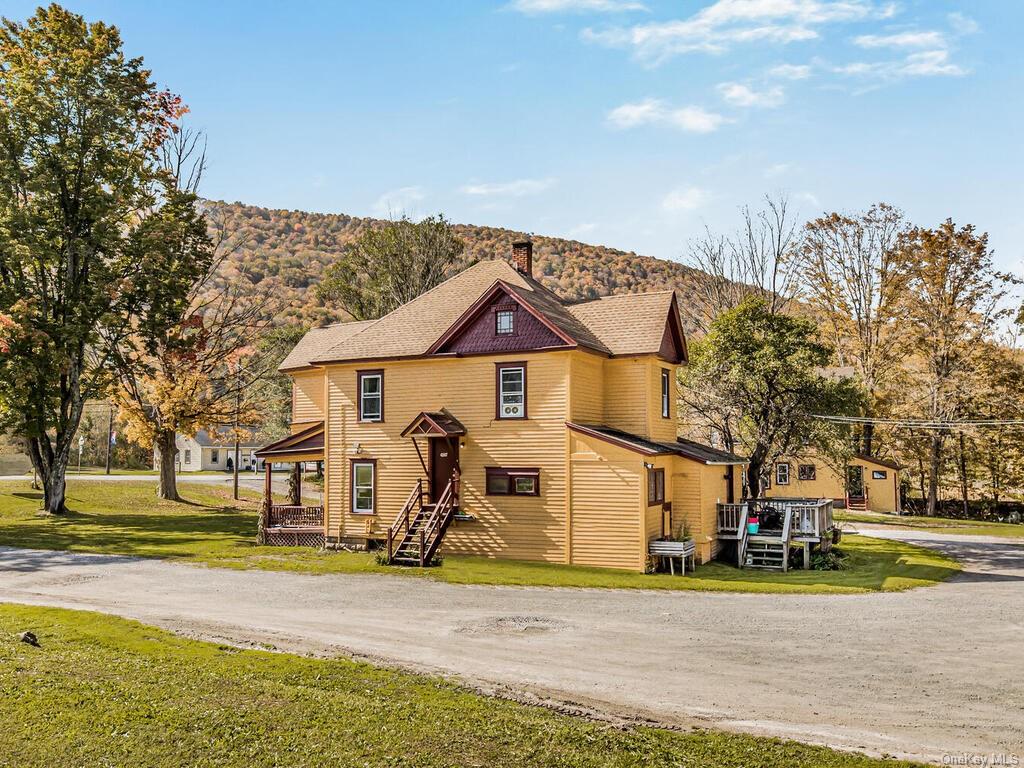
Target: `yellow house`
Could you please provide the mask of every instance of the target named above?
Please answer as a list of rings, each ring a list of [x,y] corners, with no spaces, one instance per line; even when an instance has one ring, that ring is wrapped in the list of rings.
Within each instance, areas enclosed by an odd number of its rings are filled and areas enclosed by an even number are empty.
[[[770,498],[796,497],[830,499],[844,504],[850,509],[869,509],[876,512],[895,513],[900,512],[899,475],[901,468],[899,464],[879,457],[857,454],[849,460],[846,467],[846,476],[816,456],[788,457],[775,463],[763,495]]]
[[[741,458],[676,437],[676,374],[688,355],[674,291],[612,296],[578,304],[564,302],[532,276],[532,244],[514,243],[511,263],[501,259],[479,262],[379,320],[339,324],[309,331],[280,367],[293,378],[293,434],[257,453],[269,461],[324,461],[324,509],[270,505],[263,523],[270,542],[385,547],[392,562],[421,564],[440,552],[643,570],[650,540],[684,533],[695,540],[698,560],[709,560],[716,551],[716,503],[734,501],[739,489]]]

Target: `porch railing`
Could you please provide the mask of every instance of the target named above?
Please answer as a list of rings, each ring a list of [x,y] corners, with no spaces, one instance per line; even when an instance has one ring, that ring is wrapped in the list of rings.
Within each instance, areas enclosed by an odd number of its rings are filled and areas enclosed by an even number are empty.
[[[737,532],[741,524],[746,524],[746,504],[740,503],[735,503],[721,504],[718,504],[718,529],[720,533],[733,533]]]
[[[323,526],[324,518],[323,506],[271,505],[267,517],[266,527],[271,528],[314,528]]]

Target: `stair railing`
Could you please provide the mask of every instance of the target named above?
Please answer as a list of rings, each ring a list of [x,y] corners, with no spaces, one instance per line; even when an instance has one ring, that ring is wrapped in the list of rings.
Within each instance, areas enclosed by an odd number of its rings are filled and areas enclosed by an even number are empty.
[[[450,481],[436,503],[429,518],[419,529],[420,545],[419,550],[421,568],[430,562],[439,547],[444,534],[454,516],[458,503],[459,474],[455,470]]]
[[[782,569],[785,573],[788,569],[788,564],[790,545],[790,541],[792,529],[793,506],[787,506],[784,521],[781,538],[783,547]]]
[[[393,524],[388,528],[387,539],[388,563],[391,563],[394,555],[396,539],[400,542],[408,532],[410,528],[410,514],[414,507],[422,509],[423,489],[423,479],[418,479],[416,484],[397,516]],[[400,537],[398,533],[404,529],[404,533]]]
[[[748,520],[748,513],[744,510],[740,517],[737,532],[737,567],[742,568],[745,563],[746,553],[749,535]]]

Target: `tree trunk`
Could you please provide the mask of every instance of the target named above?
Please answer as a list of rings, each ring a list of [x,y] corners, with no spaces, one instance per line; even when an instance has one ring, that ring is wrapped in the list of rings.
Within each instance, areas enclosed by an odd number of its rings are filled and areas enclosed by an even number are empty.
[[[47,436],[29,438],[28,443],[29,454],[43,494],[43,512],[57,516],[66,512],[65,500],[66,496],[66,472],[70,454],[71,436],[59,432],[53,445]]]
[[[177,450],[176,445],[176,435],[174,430],[162,429],[157,433],[156,444],[159,454],[159,478],[157,492],[158,498],[167,500],[180,501],[180,497],[177,492],[175,467]]]
[[[959,468],[959,477],[965,518],[969,518],[969,506],[968,495],[969,491],[968,484],[965,439],[963,432],[960,432],[958,436],[959,446],[958,464]]]
[[[301,499],[301,464],[298,462],[294,462],[289,477],[289,483],[288,487],[289,497],[289,504],[293,506],[300,506],[302,502]]]
[[[935,516],[937,512],[939,478],[939,474],[941,470],[942,450],[942,436],[936,432],[931,439],[927,501],[925,512],[926,516]]]
[[[863,452],[865,456],[873,456],[874,429],[874,425],[871,421],[864,424],[862,439],[863,443]]]

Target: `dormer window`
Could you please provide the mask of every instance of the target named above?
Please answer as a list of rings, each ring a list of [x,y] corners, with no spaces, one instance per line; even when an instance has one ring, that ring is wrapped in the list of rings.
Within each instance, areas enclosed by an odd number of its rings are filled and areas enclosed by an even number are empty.
[[[510,309],[498,309],[495,314],[496,330],[496,335],[511,335],[515,333],[514,312]]]

